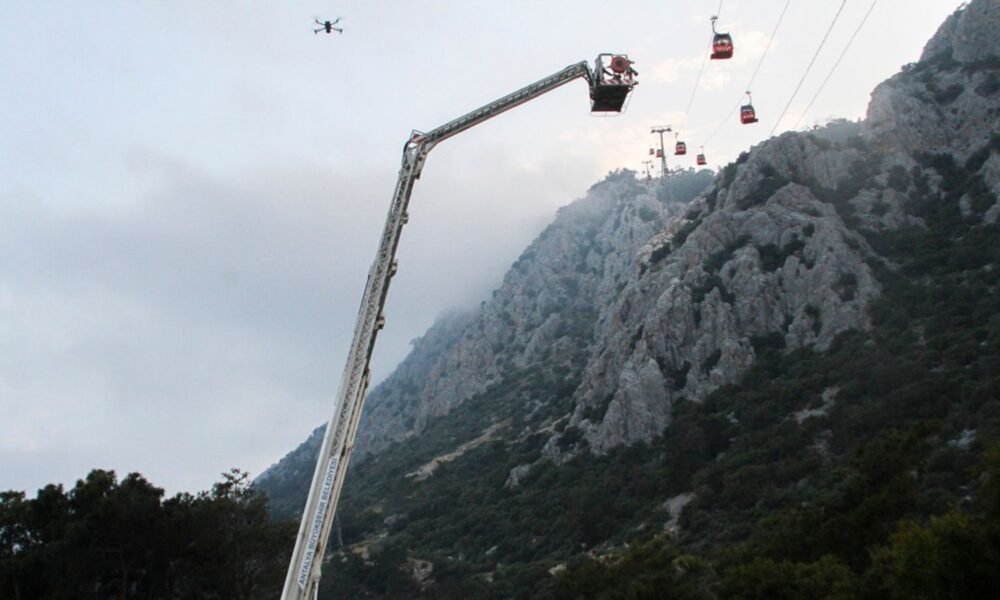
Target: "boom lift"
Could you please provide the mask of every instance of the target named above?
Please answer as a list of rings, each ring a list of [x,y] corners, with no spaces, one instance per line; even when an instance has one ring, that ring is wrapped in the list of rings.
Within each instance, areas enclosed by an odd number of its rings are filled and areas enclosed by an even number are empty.
[[[414,130],[403,146],[402,161],[394,194],[375,259],[368,276],[347,361],[335,402],[333,414],[327,425],[281,598],[285,600],[313,600],[317,598],[322,562],[362,411],[370,378],[369,364],[378,332],[384,324],[383,310],[391,278],[396,270],[395,255],[403,225],[408,221],[407,208],[415,181],[419,178],[428,153],[439,143],[489,119],[538,97],[578,78],[584,78],[589,84],[592,112],[621,112],[629,94],[637,83],[637,73],[627,55],[599,54],[592,70],[586,61],[575,64],[425,133]]]

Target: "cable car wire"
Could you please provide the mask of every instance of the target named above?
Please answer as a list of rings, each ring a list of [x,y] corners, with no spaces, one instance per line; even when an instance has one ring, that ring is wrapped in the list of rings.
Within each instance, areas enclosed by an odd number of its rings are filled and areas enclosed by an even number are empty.
[[[859,33],[879,0],[874,0],[854,32],[849,39],[845,47],[841,53],[828,74],[798,119],[792,127],[793,130],[797,128],[801,121],[805,117],[824,88],[829,81]]]
[[[777,129],[792,103],[814,64],[816,59],[824,46],[848,0],[843,0],[839,8],[812,58],[807,66],[803,75],[781,113],[767,137],[771,137]]]
[[[706,53],[703,58],[689,101],[685,109],[683,118],[680,125],[677,129],[678,135],[686,123],[690,110],[693,104],[708,57],[710,53]],[[725,0],[720,0],[718,7],[715,13],[716,16],[720,15],[724,1]]]
[[[759,61],[749,81],[744,89],[750,90],[754,81],[766,57],[773,40],[784,18],[791,1],[787,0],[781,12],[771,35],[768,39],[767,43]],[[714,132],[704,140],[705,144],[709,143],[725,126],[742,103],[745,95],[742,93],[738,101],[729,112]]]

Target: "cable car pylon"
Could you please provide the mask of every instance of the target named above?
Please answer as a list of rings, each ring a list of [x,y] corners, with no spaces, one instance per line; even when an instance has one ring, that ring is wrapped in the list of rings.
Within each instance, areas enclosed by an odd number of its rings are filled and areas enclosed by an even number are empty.
[[[668,171],[664,147],[663,133],[672,132],[672,128],[668,125],[668,126],[655,127],[651,128],[651,134],[659,134],[660,146],[656,152],[656,156],[661,159],[661,178],[665,181],[668,175]]]

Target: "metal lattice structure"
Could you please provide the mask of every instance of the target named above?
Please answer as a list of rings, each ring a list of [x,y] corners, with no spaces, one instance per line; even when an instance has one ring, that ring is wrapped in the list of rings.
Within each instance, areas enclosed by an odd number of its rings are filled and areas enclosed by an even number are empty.
[[[397,183],[376,256],[368,276],[347,361],[335,402],[334,411],[326,429],[282,594],[282,600],[314,600],[317,596],[322,562],[358,427],[370,378],[369,365],[378,332],[385,323],[383,311],[390,282],[397,266],[395,256],[402,229],[408,220],[407,209],[415,181],[419,178],[428,153],[438,143],[578,78],[588,81],[593,112],[620,112],[630,92],[637,83],[636,73],[626,55],[600,54],[592,71],[587,62],[580,62],[453,120],[427,133],[415,131],[404,145]]]
[[[655,134],[659,134],[660,144],[660,150],[657,154],[661,160],[661,177],[663,181],[665,181],[669,173],[666,160],[666,151],[663,139],[663,134],[667,132],[674,132],[669,124],[668,126],[655,127],[651,129],[651,133]]]

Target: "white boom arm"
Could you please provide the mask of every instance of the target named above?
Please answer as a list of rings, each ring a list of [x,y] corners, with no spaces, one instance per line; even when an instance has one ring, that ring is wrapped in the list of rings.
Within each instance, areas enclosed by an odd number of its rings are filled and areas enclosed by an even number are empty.
[[[614,80],[604,77],[614,75],[602,65],[601,54],[592,72],[586,61],[577,63],[426,133],[414,131],[403,147],[402,161],[394,194],[376,256],[369,273],[348,357],[334,406],[334,411],[326,429],[282,594],[282,600],[313,600],[317,597],[322,562],[362,411],[370,376],[369,365],[378,330],[384,325],[383,309],[391,278],[396,270],[395,255],[403,225],[407,222],[407,208],[414,184],[419,177],[427,154],[438,143],[506,111],[540,96],[578,78],[589,81],[594,111],[621,111],[621,103],[636,83],[627,56],[613,56],[612,66],[626,65],[628,71],[616,70]],[[613,106],[608,107],[608,95]]]

